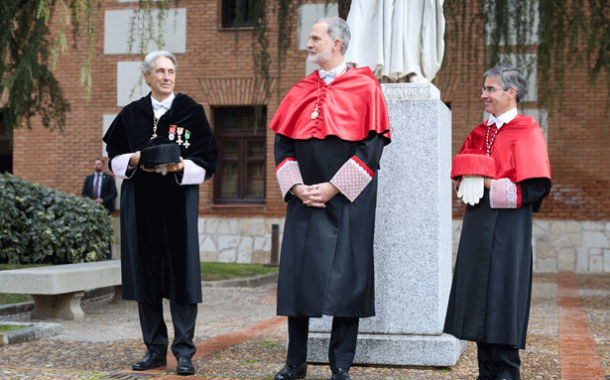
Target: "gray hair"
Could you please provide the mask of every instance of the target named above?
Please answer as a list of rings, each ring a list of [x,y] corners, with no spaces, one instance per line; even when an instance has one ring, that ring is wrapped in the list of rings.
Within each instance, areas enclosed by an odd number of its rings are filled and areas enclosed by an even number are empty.
[[[165,51],[152,51],[144,58],[142,66],[143,66],[143,71],[150,74],[155,65],[156,60],[161,57],[165,57],[171,60],[174,64],[176,71],[178,66],[176,58],[172,53]]]
[[[314,24],[324,22],[328,24],[328,32],[331,42],[338,38],[341,42],[341,54],[345,55],[350,41],[351,36],[349,26],[346,21],[340,18],[335,16],[336,17],[323,18],[316,20]]]
[[[517,68],[513,66],[503,65],[505,66],[497,66],[491,69],[486,71],[484,74],[485,77],[498,77],[503,88],[506,91],[511,88],[515,88],[517,92],[516,100],[518,104],[524,95],[526,90],[527,82],[521,71]]]

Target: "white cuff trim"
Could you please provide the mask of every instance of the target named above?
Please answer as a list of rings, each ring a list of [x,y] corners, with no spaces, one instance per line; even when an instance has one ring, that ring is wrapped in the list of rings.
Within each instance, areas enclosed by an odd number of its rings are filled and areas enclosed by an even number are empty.
[[[123,179],[128,179],[132,177],[135,170],[131,173],[130,177],[126,176],[126,173],[132,153],[127,153],[114,157],[111,161],[112,170],[116,177]]]
[[[175,172],[176,180],[180,185],[198,185],[204,182],[206,170],[196,164],[192,160],[184,159],[184,168],[181,182],[178,177]]]
[[[517,186],[507,178],[503,178],[498,180],[491,180],[490,193],[490,204],[492,209],[517,209]]]
[[[372,181],[374,174],[361,160],[354,156],[343,165],[333,177],[330,181],[338,190],[352,202],[356,199],[368,184]]]
[[[303,184],[303,180],[300,171],[298,163],[294,158],[288,158],[281,162],[276,169],[276,173],[282,194],[284,198],[294,185],[299,184]]]

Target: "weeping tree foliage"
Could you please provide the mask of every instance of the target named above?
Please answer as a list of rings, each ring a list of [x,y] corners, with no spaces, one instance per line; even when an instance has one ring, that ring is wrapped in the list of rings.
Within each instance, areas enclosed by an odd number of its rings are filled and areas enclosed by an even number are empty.
[[[66,120],[66,113],[70,111],[70,105],[53,73],[59,55],[70,48],[76,49],[77,39],[84,34],[86,45],[80,78],[86,98],[90,96],[92,84],[91,79],[91,64],[94,53],[94,39],[99,13],[100,0],[7,0],[2,3],[0,15],[0,110],[10,138],[12,139],[12,130],[24,124],[30,127],[31,117],[39,116],[43,126],[51,129],[56,128],[63,130]],[[177,1],[164,1],[140,0],[132,24],[137,25],[140,16],[145,22],[150,16],[152,7],[160,8],[159,23],[163,22],[165,13],[169,8],[169,3],[177,3]],[[158,43],[163,35],[151,33],[151,30],[142,30],[139,40],[140,44],[147,44],[151,40]],[[133,45],[138,35],[133,27],[129,45]],[[69,40],[73,41],[69,48]],[[68,37],[71,31],[73,37]]]
[[[447,63],[462,75],[477,75],[476,81],[466,77],[467,83],[478,83],[480,79],[480,67],[488,68],[501,63],[514,63],[526,71],[537,70],[538,107],[548,110],[551,116],[555,109],[560,109],[564,99],[564,84],[572,78],[572,73],[580,73],[586,76],[590,85],[595,85],[604,72],[606,81],[607,114],[610,107],[610,0],[445,0],[445,14],[448,21],[447,38],[454,39],[454,57],[463,57]],[[509,62],[507,55],[514,53],[519,57],[517,62]],[[534,61],[522,57],[528,53],[537,55]]]
[[[606,113],[610,107],[610,0],[445,0],[444,7],[448,24],[446,39],[454,39],[455,61],[443,63],[465,83],[478,83],[480,67],[489,67],[507,60],[507,54],[516,53],[521,57],[526,53],[536,53],[536,61],[523,60],[511,63],[530,69],[536,69],[538,78],[538,106],[551,112],[563,102],[566,73],[578,70],[594,85],[605,72],[608,103]],[[99,15],[99,0],[7,0],[0,15],[0,107],[9,130],[29,123],[31,116],[40,116],[43,126],[63,128],[70,107],[52,71],[59,55],[68,48],[66,30],[72,30],[73,40],[84,29],[86,37],[86,54],[81,73],[81,81],[84,93],[89,96],[91,89],[91,63],[96,22]],[[252,34],[253,70],[257,83],[264,91],[264,103],[271,97],[271,75],[280,80],[288,49],[291,45],[291,34],[299,21],[297,14],[299,6],[311,0],[248,0],[248,18],[256,21],[248,32]],[[167,13],[179,0],[139,0],[131,23],[130,46],[133,51],[145,52],[151,41],[162,49],[163,31]],[[273,60],[269,52],[271,33],[277,35],[277,72],[271,73]],[[344,18],[352,0],[338,0],[339,8]],[[268,11],[276,15],[277,28],[269,28]],[[243,11],[241,1],[236,1],[236,14],[241,15]],[[236,28],[236,45],[241,31]],[[53,28],[52,34],[49,25],[52,21]],[[327,5],[336,1],[326,0]]]
[[[23,119],[29,123],[31,116],[40,115],[43,125],[50,127],[52,121],[61,128],[65,123],[65,113],[70,109],[59,84],[50,69],[52,65],[51,58],[66,48],[66,37],[62,30],[72,12],[65,8],[60,9],[62,21],[55,41],[50,36],[48,24],[55,6],[55,0],[4,1],[0,18],[0,96],[0,103],[5,124],[10,127],[19,125]],[[76,13],[75,8],[71,14]]]

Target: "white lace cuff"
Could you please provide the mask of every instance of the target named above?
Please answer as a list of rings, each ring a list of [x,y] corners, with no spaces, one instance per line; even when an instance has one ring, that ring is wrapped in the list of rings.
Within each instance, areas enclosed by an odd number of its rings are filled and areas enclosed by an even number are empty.
[[[520,207],[520,190],[518,185],[512,182],[507,178],[503,178],[498,180],[491,180],[490,193],[490,200],[491,208],[498,209],[514,209]]]
[[[355,155],[340,168],[330,181],[338,190],[352,202],[357,198],[367,185],[371,182],[374,177],[374,172]]]
[[[295,184],[304,184],[297,161],[293,158],[289,157],[280,163],[276,168],[276,174],[284,199],[286,195]]]

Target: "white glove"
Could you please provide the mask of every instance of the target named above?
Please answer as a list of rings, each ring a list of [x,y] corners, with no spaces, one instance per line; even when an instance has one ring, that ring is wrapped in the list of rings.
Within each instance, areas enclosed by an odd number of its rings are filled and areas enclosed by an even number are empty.
[[[466,175],[468,176],[463,176],[461,181],[460,186],[457,192],[458,197],[462,199],[463,202],[467,204],[474,205],[478,203],[484,194],[484,177],[480,176],[470,176]]]
[[[160,164],[155,166],[156,170],[157,173],[161,173],[162,175],[166,175],[168,171],[167,168],[167,164]]]

